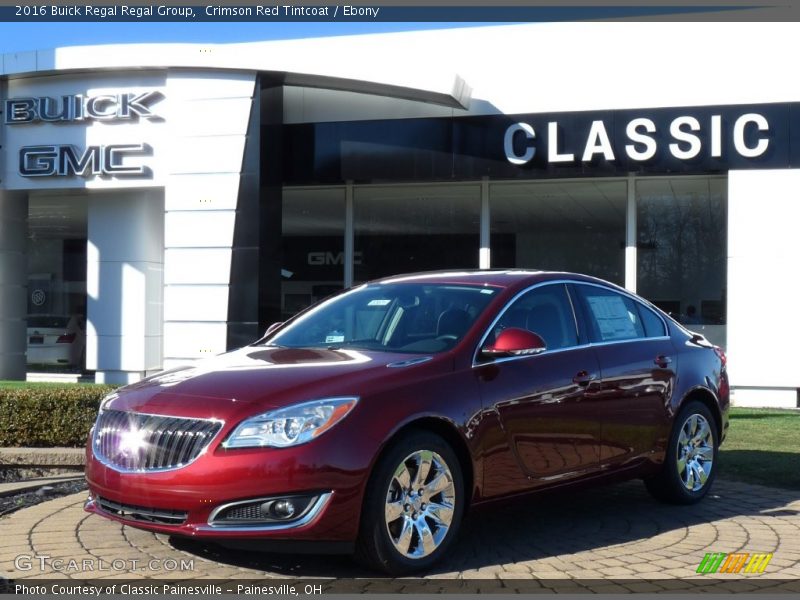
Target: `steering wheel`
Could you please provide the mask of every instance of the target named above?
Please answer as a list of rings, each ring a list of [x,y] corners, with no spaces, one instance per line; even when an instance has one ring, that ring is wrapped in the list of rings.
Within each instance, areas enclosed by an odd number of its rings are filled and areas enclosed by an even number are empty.
[[[437,336],[434,340],[441,341],[456,341],[459,337],[453,334],[442,334],[444,335]]]

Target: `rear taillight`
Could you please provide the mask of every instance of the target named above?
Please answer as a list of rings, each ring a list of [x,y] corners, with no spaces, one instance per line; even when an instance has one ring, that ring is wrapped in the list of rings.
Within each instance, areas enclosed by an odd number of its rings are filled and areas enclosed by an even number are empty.
[[[71,334],[66,334],[59,336],[57,340],[56,339],[56,343],[73,343],[75,340],[76,336],[75,332]]]
[[[721,347],[717,346],[714,346],[714,350],[717,355],[720,359],[721,361],[722,367],[725,367],[727,363],[727,358],[724,351]]]

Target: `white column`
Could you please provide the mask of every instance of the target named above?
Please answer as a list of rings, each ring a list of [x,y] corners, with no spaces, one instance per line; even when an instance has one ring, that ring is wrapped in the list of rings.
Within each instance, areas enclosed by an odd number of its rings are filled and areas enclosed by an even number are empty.
[[[159,189],[90,195],[88,207],[87,289],[87,369],[96,370],[96,381],[108,383],[131,383],[139,380],[149,372],[160,369],[162,361],[163,279],[163,192]]]
[[[489,181],[488,177],[484,177],[481,182],[480,230],[479,269],[487,269],[491,268],[491,231],[489,193]]]
[[[0,191],[0,379],[25,380],[27,339],[26,332],[27,297],[27,265],[26,261],[28,204],[26,195],[22,194]]]
[[[347,181],[346,186],[345,219],[344,250],[344,287],[347,288],[353,286],[354,276],[354,188],[352,181]]]
[[[171,103],[167,118],[170,128],[171,148],[169,153],[165,208],[164,311],[164,369],[226,351],[229,289],[233,240],[241,172],[254,90],[255,73],[186,73],[177,71],[169,73],[166,92]]]
[[[731,383],[735,387],[734,402],[738,405],[751,405],[793,407],[797,405],[800,371],[797,365],[797,340],[800,336],[800,322],[797,318],[800,281],[796,275],[800,261],[800,246],[797,242],[797,224],[800,220],[800,170],[788,170],[730,171],[728,182],[728,309],[727,350]]]
[[[625,272],[625,288],[635,293],[637,289],[637,223],[635,177],[629,175],[627,182],[626,237],[624,274]]]

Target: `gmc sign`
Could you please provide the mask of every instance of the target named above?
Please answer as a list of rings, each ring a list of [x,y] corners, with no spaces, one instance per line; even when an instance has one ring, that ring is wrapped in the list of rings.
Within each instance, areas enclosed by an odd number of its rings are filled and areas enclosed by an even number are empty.
[[[70,176],[77,175],[86,177],[99,175],[114,176],[139,176],[149,174],[149,168],[139,165],[125,165],[125,159],[136,156],[145,156],[151,154],[151,147],[147,144],[114,144],[90,146],[83,150],[71,145],[45,145],[27,146],[20,149],[19,156],[19,174],[26,177]]]

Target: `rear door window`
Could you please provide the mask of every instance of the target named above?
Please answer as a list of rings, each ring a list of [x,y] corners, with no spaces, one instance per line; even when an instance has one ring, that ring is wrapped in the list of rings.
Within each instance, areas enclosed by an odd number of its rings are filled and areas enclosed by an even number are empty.
[[[609,289],[595,286],[583,285],[576,285],[585,310],[588,316],[592,333],[592,342],[612,342],[648,338],[639,309],[639,304],[629,297]]]

